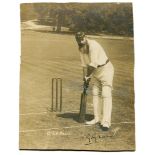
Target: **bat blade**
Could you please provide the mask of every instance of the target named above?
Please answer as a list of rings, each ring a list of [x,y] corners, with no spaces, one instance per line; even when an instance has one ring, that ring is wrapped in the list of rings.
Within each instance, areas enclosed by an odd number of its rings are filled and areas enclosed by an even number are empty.
[[[84,92],[83,94],[82,92],[81,97],[80,109],[79,116],[79,123],[84,123],[85,121],[86,110],[87,96]]]

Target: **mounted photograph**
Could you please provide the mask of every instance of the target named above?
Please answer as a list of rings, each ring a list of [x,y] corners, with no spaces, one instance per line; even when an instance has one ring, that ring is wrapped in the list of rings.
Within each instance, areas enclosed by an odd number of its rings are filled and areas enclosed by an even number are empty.
[[[73,151],[135,151],[135,136],[134,81],[134,40],[133,17],[133,7],[132,3],[20,3],[20,9],[21,29],[20,84],[19,115],[19,150],[41,150],[58,151],[56,150]]]

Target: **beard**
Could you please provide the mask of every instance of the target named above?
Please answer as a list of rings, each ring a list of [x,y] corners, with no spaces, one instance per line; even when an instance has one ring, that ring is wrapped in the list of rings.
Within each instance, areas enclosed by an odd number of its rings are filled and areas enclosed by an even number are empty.
[[[89,52],[89,48],[87,44],[83,44],[83,46],[79,47],[80,52],[85,53],[83,54],[88,54]]]

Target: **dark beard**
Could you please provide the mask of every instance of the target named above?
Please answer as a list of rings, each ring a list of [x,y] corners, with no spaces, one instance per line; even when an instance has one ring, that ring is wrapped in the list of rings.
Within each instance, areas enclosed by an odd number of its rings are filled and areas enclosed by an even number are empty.
[[[79,49],[82,53],[87,54],[89,53],[89,48],[88,44],[83,44],[83,46],[79,47]]]

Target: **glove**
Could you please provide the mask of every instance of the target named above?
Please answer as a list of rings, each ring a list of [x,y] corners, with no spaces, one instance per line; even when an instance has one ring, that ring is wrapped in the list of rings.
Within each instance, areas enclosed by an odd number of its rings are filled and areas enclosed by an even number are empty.
[[[86,76],[85,76],[83,81],[87,83],[89,83],[89,82],[91,78]]]
[[[86,90],[89,86],[89,83],[91,79],[90,77],[85,76],[83,80],[84,80],[84,87]]]
[[[85,83],[89,84],[91,78],[89,76],[85,76],[83,80],[84,82]]]

